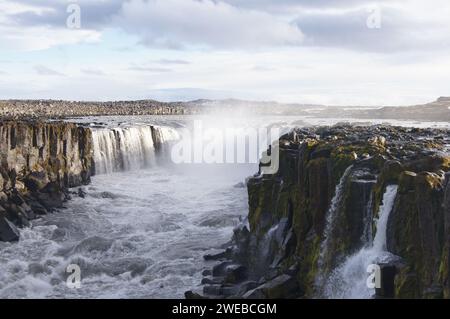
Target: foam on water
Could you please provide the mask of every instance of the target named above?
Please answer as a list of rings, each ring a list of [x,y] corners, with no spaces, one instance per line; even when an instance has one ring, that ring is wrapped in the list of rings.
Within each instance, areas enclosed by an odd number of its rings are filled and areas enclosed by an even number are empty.
[[[201,273],[206,265],[202,258],[203,254],[215,252],[231,238],[233,228],[246,213],[246,192],[232,186],[242,177],[223,174],[205,174],[199,179],[197,174],[161,167],[154,167],[150,169],[95,176],[91,185],[87,187],[86,199],[75,198],[68,203],[68,208],[34,222],[34,227],[21,230],[21,241],[15,244],[0,243],[0,298],[16,297],[31,298],[101,298],[156,298],[183,297],[184,291],[197,288],[202,278]],[[65,271],[68,264],[78,264],[82,271],[82,289],[68,289],[65,282],[68,275]]]
[[[215,252],[231,238],[233,226],[248,213],[246,190],[235,186],[258,169],[257,165],[241,168],[229,167],[182,166],[178,168],[162,165],[153,159],[157,143],[163,144],[178,137],[174,128],[163,128],[154,135],[149,125],[156,126],[169,124],[176,128],[183,121],[179,117],[122,117],[117,118],[86,118],[85,122],[104,121],[105,125],[94,133],[94,143],[96,170],[100,175],[94,176],[90,185],[86,187],[87,195],[84,199],[74,196],[66,208],[35,221],[32,227],[21,229],[21,240],[17,243],[0,243],[0,298],[166,298],[183,297],[184,291],[199,288],[202,269],[212,267],[203,260],[203,255]],[[337,290],[330,286],[329,297],[368,296],[372,293],[363,287],[351,287],[354,281],[351,276],[361,276],[360,282],[365,284],[367,263],[386,255],[380,244],[385,241],[383,234],[390,206],[395,196],[393,188],[388,188],[381,211],[377,234],[373,246],[363,249],[336,270],[330,282],[337,283]],[[65,282],[68,275],[65,270],[69,264],[77,264],[82,268],[82,289],[69,289]],[[274,121],[292,123],[300,118],[262,117],[257,120],[267,124]],[[224,119],[220,119],[220,123],[214,122],[210,126],[225,125]]]

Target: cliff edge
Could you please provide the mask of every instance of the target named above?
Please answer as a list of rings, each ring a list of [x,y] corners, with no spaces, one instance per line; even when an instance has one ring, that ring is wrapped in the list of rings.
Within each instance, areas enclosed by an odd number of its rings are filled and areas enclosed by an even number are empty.
[[[279,139],[280,169],[276,175],[257,174],[248,180],[249,207],[248,220],[235,230],[232,246],[224,252],[204,259],[220,261],[212,269],[204,272],[203,295],[207,297],[258,298],[406,298],[450,298],[449,276],[450,222],[450,156],[449,152],[450,134],[448,130],[419,129],[384,126],[360,127],[339,126],[295,130]],[[373,291],[367,287],[367,267],[372,264],[377,267],[381,280]],[[187,292],[187,298],[201,297],[192,292]]]
[[[54,209],[62,206],[64,201],[69,198],[68,188],[78,186],[89,183],[92,169],[92,134],[90,129],[81,127],[71,123],[50,123],[30,121],[1,121],[0,127],[0,241],[15,241],[19,239],[19,234],[16,227],[22,227],[28,225],[29,221]]]

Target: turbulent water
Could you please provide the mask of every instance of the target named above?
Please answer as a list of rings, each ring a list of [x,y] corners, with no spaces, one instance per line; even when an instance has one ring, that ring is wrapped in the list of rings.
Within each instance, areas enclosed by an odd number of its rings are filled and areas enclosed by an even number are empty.
[[[86,198],[77,197],[75,188],[73,199],[66,203],[66,208],[34,221],[32,227],[22,229],[20,243],[0,243],[0,298],[167,298],[182,297],[186,290],[199,289],[203,269],[212,267],[203,260],[203,255],[217,251],[230,240],[233,228],[248,212],[246,191],[242,183],[246,177],[257,171],[257,165],[168,165],[165,148],[170,142],[179,138],[179,129],[186,126],[187,117],[125,117],[115,118],[101,117],[76,120],[83,123],[90,123],[94,130],[93,137],[96,175],[89,186],[85,186]],[[355,297],[369,296],[371,292],[359,286],[349,290],[351,276],[366,276],[365,267],[368,262],[383,255],[382,250],[376,243],[384,240],[382,234],[394,193],[389,187],[380,214],[377,236],[372,247],[367,246],[336,270],[333,279],[340,286],[329,296],[346,297],[361,293]],[[292,126],[308,125],[303,118],[259,117],[255,122],[280,125],[287,129]],[[81,269],[82,285],[80,289],[69,289],[66,284],[68,264],[78,264]],[[203,121],[211,127],[231,125],[226,118]],[[311,120],[309,124],[331,124],[333,120]]]
[[[171,168],[156,167],[149,169],[94,177],[91,185],[86,188],[87,198],[75,198],[68,204],[68,208],[35,222],[33,228],[21,230],[21,240],[18,244],[0,243],[0,297],[68,297],[93,298],[106,297],[131,298],[182,297],[185,290],[196,288],[201,280],[201,272],[205,266],[202,256],[208,252],[213,252],[230,239],[232,228],[246,211],[246,195],[242,188],[233,187],[240,177],[218,177],[213,174],[199,178],[199,172],[180,172]],[[67,289],[65,282],[67,264],[79,264],[82,270],[82,289]]]
[[[91,184],[83,189],[87,194],[83,199],[74,194],[66,208],[33,222],[32,228],[21,229],[21,239],[19,243],[0,243],[0,298],[167,298],[182,297],[185,291],[199,288],[202,270],[212,267],[203,260],[203,255],[216,252],[231,239],[232,230],[247,211],[247,195],[242,183],[246,177],[255,171],[255,166],[223,167],[198,165],[178,167],[170,164],[164,149],[168,142],[177,138],[174,127],[158,127],[155,135],[147,125],[134,127],[115,129],[101,128],[93,132],[96,172]],[[82,285],[80,289],[69,289],[66,284],[66,267],[71,264],[79,265],[81,269]],[[155,152],[155,144],[159,144],[159,151]]]
[[[345,260],[344,263],[336,268],[328,279],[325,288],[325,296],[329,298],[354,298],[358,299],[367,298],[371,298],[374,294],[374,290],[367,287],[367,277],[368,279],[367,267],[372,264],[377,263],[382,263],[390,260],[395,257],[386,250],[386,235],[388,219],[393,207],[397,192],[397,185],[391,185],[387,187],[383,197],[382,204],[379,209],[376,231],[373,241],[369,240],[359,251]]]

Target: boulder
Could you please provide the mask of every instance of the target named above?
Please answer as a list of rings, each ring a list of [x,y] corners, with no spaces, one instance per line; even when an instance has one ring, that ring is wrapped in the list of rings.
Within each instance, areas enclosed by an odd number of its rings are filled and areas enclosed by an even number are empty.
[[[9,221],[6,217],[5,218],[1,212],[0,213],[0,241],[10,242],[14,242],[19,240],[20,234],[18,230],[14,224]]]
[[[38,172],[33,172],[28,175],[25,179],[24,182],[26,187],[32,192],[36,192],[41,190],[45,188],[48,184],[50,182],[47,175],[44,171],[36,171]]]
[[[265,298],[274,299],[281,299],[290,298],[294,297],[297,292],[298,284],[295,278],[286,274],[283,274],[273,279],[254,289],[249,291],[243,296],[244,298],[255,299]]]
[[[226,267],[225,272],[225,283],[229,283],[234,284],[238,283],[246,279],[247,275],[247,268],[241,265],[231,265]]]

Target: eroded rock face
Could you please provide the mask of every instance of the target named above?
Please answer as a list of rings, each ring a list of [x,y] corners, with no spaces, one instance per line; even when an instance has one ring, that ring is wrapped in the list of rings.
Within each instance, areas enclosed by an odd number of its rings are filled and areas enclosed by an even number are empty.
[[[445,130],[413,129],[385,126],[359,127],[339,126],[296,130],[280,138],[280,169],[276,175],[256,175],[248,181],[249,206],[248,225],[242,224],[235,230],[232,251],[222,263],[242,265],[247,271],[240,284],[222,283],[238,297],[268,298],[267,287],[278,281],[289,284],[277,285],[277,297],[321,297],[321,282],[348,257],[372,241],[377,230],[375,222],[387,185],[398,184],[398,194],[391,212],[386,233],[388,251],[398,256],[398,260],[387,268],[389,275],[384,277],[383,289],[378,291],[380,297],[412,297],[449,296],[448,262],[450,257],[450,194],[448,176],[450,156],[445,146],[449,144],[450,132]],[[216,287],[221,287],[217,278],[210,278]],[[257,283],[246,291],[248,282]],[[434,136],[447,136],[443,139],[434,139]],[[341,192],[337,198],[336,192],[339,188]]]
[[[388,250],[404,259],[407,265],[398,276],[396,288],[398,297],[422,297],[425,290],[431,287],[438,282],[442,250],[445,242],[443,237],[444,225],[444,210],[442,206],[444,197],[443,186],[443,177],[435,173],[427,172],[417,173],[405,172],[400,175],[397,199],[392,217],[389,223]]]
[[[5,219],[19,227],[28,225],[28,221],[44,214],[48,211],[61,206],[67,197],[67,188],[89,183],[91,174],[92,156],[92,138],[90,130],[70,123],[54,123],[5,121],[0,123],[0,219]],[[2,220],[0,228],[10,235],[0,235],[0,240],[15,240],[14,228],[4,220]]]

